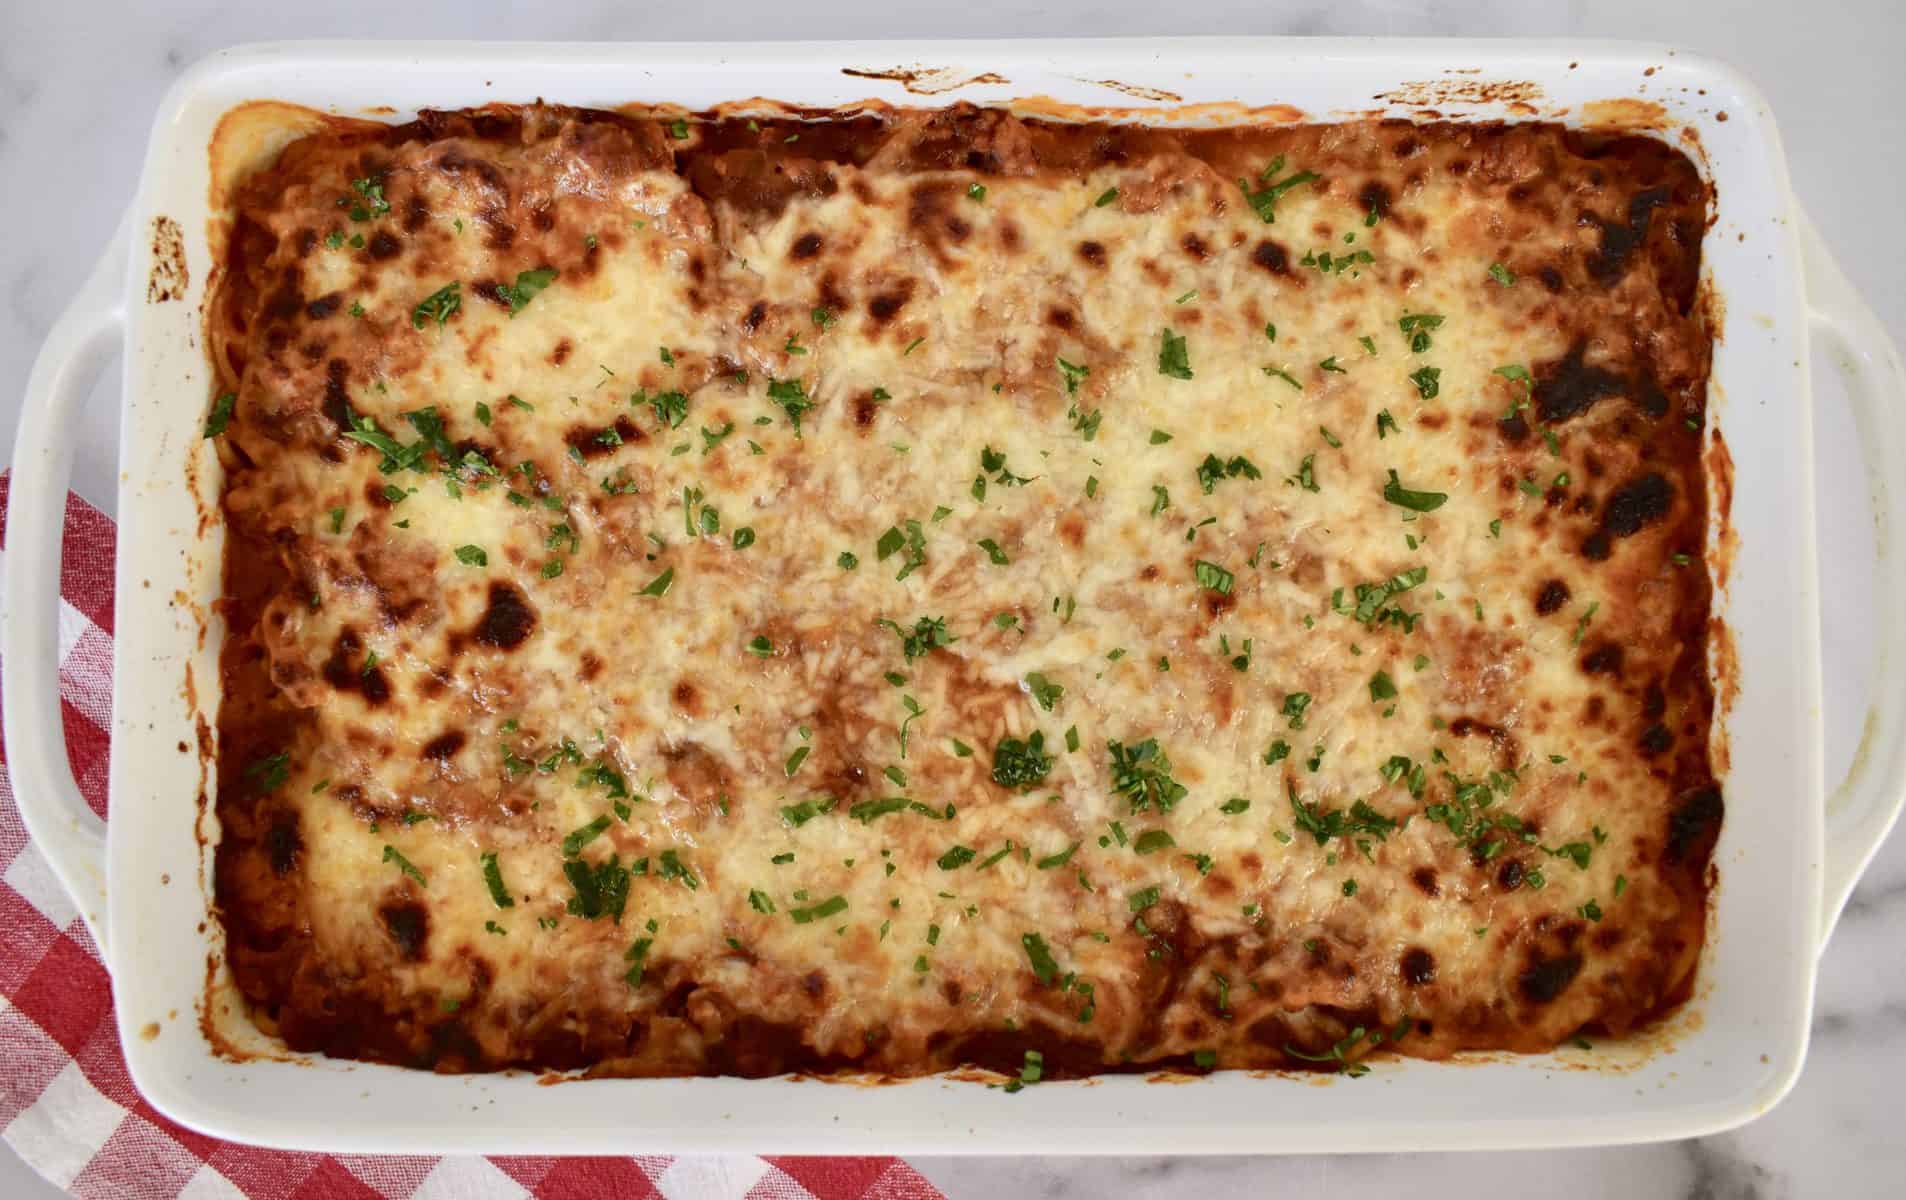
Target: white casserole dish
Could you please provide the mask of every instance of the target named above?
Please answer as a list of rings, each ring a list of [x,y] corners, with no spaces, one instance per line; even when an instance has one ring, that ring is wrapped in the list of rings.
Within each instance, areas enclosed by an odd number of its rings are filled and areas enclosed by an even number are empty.
[[[1806,1047],[1817,955],[1845,898],[1906,796],[1906,609],[1880,604],[1879,687],[1853,774],[1830,801],[1823,781],[1811,450],[1810,337],[1827,338],[1850,376],[1880,528],[1879,595],[1906,596],[1906,563],[1888,543],[1906,521],[1906,490],[1884,486],[1906,467],[1906,423],[1892,407],[1906,388],[1898,354],[1794,205],[1773,120],[1757,91],[1726,67],[1657,47],[1609,43],[1239,40],[630,46],[287,43],[228,50],[189,70],[160,107],[137,200],[92,277],[50,335],[29,381],[15,462],[4,614],[0,614],[10,771],[29,829],[83,909],[112,971],[122,1042],[136,1086],[166,1115],[218,1137],[284,1147],[347,1152],[675,1153],[734,1149],[818,1153],[1316,1152],[1554,1146],[1676,1138],[1722,1130],[1766,1112],[1795,1081]],[[543,99],[586,105],[665,100],[696,107],[755,96],[826,107],[868,97],[924,105],[1045,95],[1071,104],[1170,109],[1141,88],[1195,102],[1287,103],[1322,121],[1357,115],[1423,116],[1427,94],[1441,116],[1461,120],[1634,119],[1638,105],[1589,106],[1620,97],[1650,100],[1716,186],[1718,217],[1704,244],[1704,270],[1727,315],[1713,359],[1710,432],[1731,450],[1736,475],[1726,526],[1739,540],[1715,603],[1736,648],[1738,698],[1724,717],[1727,801],[1708,945],[1693,1000],[1664,1027],[1630,1044],[1464,1063],[1382,1062],[1367,1078],[1316,1081],[1226,1072],[1166,1090],[1136,1075],[1038,1086],[1009,1098],[976,1082],[933,1078],[880,1087],[778,1080],[602,1080],[546,1086],[530,1075],[453,1077],[276,1052],[239,1061],[218,1057],[200,1019],[241,1040],[249,1026],[214,987],[221,930],[208,908],[212,829],[197,745],[216,726],[222,529],[198,514],[218,510],[218,464],[198,432],[211,385],[200,337],[200,309],[210,269],[207,145],[219,116],[243,101],[270,98],[341,113]],[[125,343],[110,834],[88,811],[65,766],[56,694],[59,530],[75,406],[109,349]],[[181,228],[190,282],[180,303],[149,299],[159,216]],[[929,93],[841,70],[942,66],[941,85],[989,71],[1008,79]]]

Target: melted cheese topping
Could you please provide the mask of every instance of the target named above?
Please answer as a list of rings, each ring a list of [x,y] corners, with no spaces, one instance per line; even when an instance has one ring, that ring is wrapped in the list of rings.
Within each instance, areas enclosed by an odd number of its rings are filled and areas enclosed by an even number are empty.
[[[1624,1031],[1683,994],[1700,945],[1705,863],[1721,806],[1708,771],[1699,449],[1708,344],[1690,294],[1707,194],[1683,156],[1648,141],[1588,146],[1559,130],[1355,125],[1192,134],[1042,125],[970,108],[872,121],[665,123],[535,108],[432,117],[398,132],[346,130],[298,144],[242,197],[216,339],[238,399],[227,444],[234,628],[222,725],[220,892],[239,984],[293,1046],[462,1070],[533,1064],[645,1075],[863,1069],[909,1075],[965,1063],[1079,1073],[1143,1066],[1339,1065],[1378,1046],[1435,1057],[1469,1047],[1545,1048],[1587,1026]]]

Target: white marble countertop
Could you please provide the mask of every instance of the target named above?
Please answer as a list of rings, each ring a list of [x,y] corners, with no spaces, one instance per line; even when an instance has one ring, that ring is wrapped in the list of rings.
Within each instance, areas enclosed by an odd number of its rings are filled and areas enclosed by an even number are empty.
[[[960,0],[911,10],[890,0],[836,0],[830,4],[727,0],[721,5],[622,5],[611,0],[483,5],[466,0],[328,0],[322,5],[163,0],[123,6],[91,0],[0,4],[0,270],[0,454],[10,458],[20,391],[36,348],[104,244],[131,194],[155,103],[184,67],[212,50],[239,42],[291,37],[635,40],[1190,34],[1569,36],[1655,40],[1732,61],[1761,85],[1782,125],[1797,191],[1856,284],[1895,333],[1906,332],[1906,224],[1897,216],[1906,181],[1906,7],[1893,0],[1834,0],[1743,6],[1723,0],[1451,0],[1438,4],[1393,0],[1174,0],[1173,4],[1026,0]],[[1895,837],[1870,870],[1823,958],[1811,1058],[1793,1094],[1772,1114],[1734,1134],[1656,1146],[1473,1157],[1428,1155],[1270,1159],[937,1159],[917,1163],[949,1195],[1203,1196],[1469,1194],[1487,1169],[1490,1188],[1565,1197],[1898,1196],[1906,1185],[1906,1144],[1893,1123],[1906,1099],[1906,929],[1887,930],[1906,917],[1906,837]],[[1867,686],[1871,547],[1855,436],[1831,372],[1816,364],[1829,772],[1835,779],[1852,752]],[[94,396],[77,468],[77,490],[111,509],[117,384],[111,371]],[[60,1194],[0,1147],[0,1196],[38,1199]]]

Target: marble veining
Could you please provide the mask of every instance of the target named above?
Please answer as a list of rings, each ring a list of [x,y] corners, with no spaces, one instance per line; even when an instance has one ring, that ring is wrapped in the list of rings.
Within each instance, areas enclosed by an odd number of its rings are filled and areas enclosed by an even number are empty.
[[[1762,87],[1780,119],[1798,194],[1878,313],[1899,334],[1906,329],[1906,226],[1890,214],[1905,182],[1896,148],[1906,144],[1906,8],[1890,0],[1842,0],[1746,8],[1721,0],[1451,0],[1448,4],[1407,0],[1180,0],[1176,4],[983,0],[910,8],[874,0],[838,0],[826,6],[735,0],[716,6],[629,6],[610,0],[480,6],[454,0],[328,0],[323,6],[174,0],[127,7],[102,0],[0,4],[0,177],[10,181],[0,198],[0,450],[10,457],[19,394],[36,348],[90,268],[132,193],[153,109],[167,86],[196,59],[226,44],[291,37],[615,39],[1296,34],[1618,37],[1658,40],[1734,62]],[[1734,1133],[1677,1144],[1474,1156],[1430,1154],[1233,1159],[925,1159],[916,1164],[951,1196],[1149,1197],[1382,1196],[1440,1197],[1504,1191],[1556,1200],[1597,1197],[1753,1200],[1793,1196],[1900,1196],[1906,1189],[1906,1142],[1896,1127],[1906,1092],[1906,838],[1895,838],[1878,856],[1822,958],[1810,1063],[1791,1097],[1771,1115]],[[1816,367],[1829,773],[1837,774],[1852,755],[1871,673],[1870,520],[1863,514],[1857,439],[1827,372]],[[117,384],[99,387],[82,421],[76,488],[110,509],[115,465]],[[0,1195],[32,1200],[59,1195],[0,1148]]]

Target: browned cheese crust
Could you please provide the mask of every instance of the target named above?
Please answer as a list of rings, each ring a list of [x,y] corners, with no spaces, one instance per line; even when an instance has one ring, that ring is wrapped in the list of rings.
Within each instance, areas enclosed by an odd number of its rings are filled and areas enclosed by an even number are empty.
[[[662,119],[545,107],[434,114],[393,129],[345,127],[297,142],[236,196],[211,341],[234,406],[220,440],[229,530],[216,880],[230,967],[260,1022],[295,1048],[452,1071],[578,1067],[622,1076],[1018,1068],[1036,1051],[1048,1076],[1153,1068],[1339,1066],[1370,1052],[1540,1051],[1585,1030],[1624,1034],[1683,1000],[1698,960],[1721,799],[1710,768],[1702,442],[1710,342],[1695,295],[1710,195],[1685,155],[1657,141],[1521,126],[1380,123],[1163,131],[955,107],[941,112]]]

